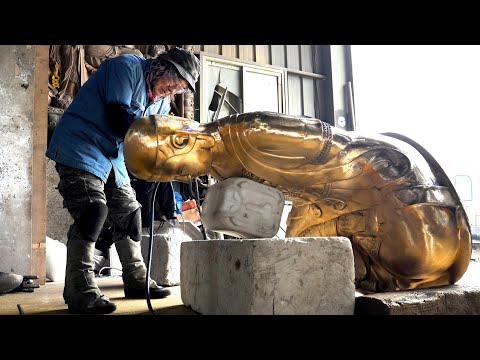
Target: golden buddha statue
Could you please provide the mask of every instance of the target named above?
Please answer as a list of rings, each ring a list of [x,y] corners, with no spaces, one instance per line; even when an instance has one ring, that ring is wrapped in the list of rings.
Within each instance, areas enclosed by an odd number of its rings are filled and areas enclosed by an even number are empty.
[[[287,237],[345,236],[351,240],[355,263],[355,281],[357,288],[375,292],[390,291],[448,285],[457,282],[466,271],[471,257],[471,231],[466,214],[454,188],[443,170],[428,152],[410,139],[398,134],[364,136],[355,131],[344,131],[320,120],[268,112],[254,112],[227,116],[214,122],[203,124],[183,118],[161,115],[139,118],[131,126],[124,140],[124,154],[127,167],[136,177],[149,181],[171,181],[190,182],[192,177],[209,174],[219,180],[235,177],[244,177],[280,190],[294,204],[287,220]]]

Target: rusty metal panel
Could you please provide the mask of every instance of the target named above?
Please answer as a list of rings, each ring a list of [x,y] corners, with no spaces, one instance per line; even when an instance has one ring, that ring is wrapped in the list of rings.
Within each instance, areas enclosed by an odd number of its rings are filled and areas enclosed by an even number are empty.
[[[301,77],[297,75],[288,74],[288,97],[289,111],[288,111],[290,115],[303,115],[302,104],[303,106],[303,101],[301,83]]]
[[[300,54],[299,45],[286,45],[287,62],[286,67],[290,69],[300,70]]]
[[[243,60],[251,61],[255,61],[254,45],[239,45],[239,58]]]
[[[220,45],[204,45],[204,50],[202,50],[208,53],[211,53],[219,55],[220,53]]]
[[[300,45],[301,51],[301,70],[303,71],[310,72],[314,72],[313,70],[312,49],[312,45]]]
[[[238,53],[239,53],[238,49],[238,45],[221,45],[221,51],[222,51],[221,55],[224,56],[234,58],[238,58]]]
[[[315,80],[311,78],[307,78],[305,76],[302,80],[303,94],[303,115],[313,117],[315,117],[315,103],[314,82]]]
[[[256,62],[263,65],[267,64],[271,65],[270,49],[270,45],[254,45],[255,47],[255,56]]]
[[[285,46],[283,45],[271,45],[271,59],[272,65],[283,67],[285,67]]]

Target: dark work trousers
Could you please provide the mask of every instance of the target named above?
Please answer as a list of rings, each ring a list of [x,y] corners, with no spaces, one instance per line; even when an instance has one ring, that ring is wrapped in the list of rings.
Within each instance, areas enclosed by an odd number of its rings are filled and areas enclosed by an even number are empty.
[[[172,183],[168,182],[161,182],[157,190],[154,206],[154,220],[163,220],[176,219],[174,193]],[[131,184],[136,193],[137,199],[140,203],[142,207],[141,211],[142,221],[142,227],[150,227],[151,219],[152,204],[151,203],[156,183],[146,181],[132,177]]]
[[[86,171],[73,168],[57,163],[56,168],[60,178],[58,186],[58,190],[63,198],[63,205],[69,212],[75,221],[79,219],[84,213],[88,209],[88,205],[96,201],[107,205],[108,209],[108,214],[104,225],[102,234],[110,230],[111,240],[115,242],[123,240],[128,237],[126,228],[130,221],[131,214],[142,206],[136,199],[135,192],[129,183],[119,188],[116,187],[113,168],[106,183],[96,176]],[[72,224],[68,234],[68,240],[77,239],[85,240]]]

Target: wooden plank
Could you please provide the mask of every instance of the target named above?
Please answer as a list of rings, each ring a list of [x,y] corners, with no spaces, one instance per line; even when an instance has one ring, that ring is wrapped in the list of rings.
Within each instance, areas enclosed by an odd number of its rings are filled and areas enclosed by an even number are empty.
[[[271,59],[272,65],[278,66],[281,67],[285,67],[285,46],[283,45],[271,45]]]
[[[288,45],[286,46],[286,50],[287,58],[286,67],[290,69],[300,70],[300,52],[299,45]]]
[[[300,45],[301,57],[301,70],[304,71],[309,72],[313,72],[312,50],[312,46],[310,45]]]
[[[32,258],[31,269],[32,275],[38,275],[38,284],[45,285],[46,277],[46,249],[45,247],[46,239],[46,160],[45,153],[47,145],[47,130],[48,116],[47,112],[48,100],[48,79],[49,45],[36,45],[35,54],[35,64],[34,79],[35,83],[34,96],[33,135],[32,176]]]
[[[311,78],[302,78],[303,96],[303,115],[308,116],[315,118],[315,105],[314,84],[314,80]]]
[[[210,53],[218,55],[220,54],[220,45],[204,45],[204,52]]]
[[[224,56],[234,58],[238,58],[238,45],[222,45],[222,56]]]
[[[289,91],[288,96],[289,110],[289,114],[295,116],[299,115],[303,115],[303,108],[302,110],[303,105],[302,94],[301,83],[301,79],[299,76],[288,74],[288,82],[289,88],[288,86]]]
[[[255,47],[255,56],[256,62],[263,65],[266,64],[271,65],[270,49],[270,45],[254,45]]]
[[[254,61],[255,61],[254,46],[255,45],[239,45],[239,57],[241,60]]]

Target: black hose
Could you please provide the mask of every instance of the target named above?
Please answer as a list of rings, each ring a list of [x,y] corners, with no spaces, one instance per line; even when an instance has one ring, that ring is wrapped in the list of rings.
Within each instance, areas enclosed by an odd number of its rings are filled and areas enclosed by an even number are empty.
[[[199,187],[198,182],[201,181],[197,178],[195,178],[196,190],[196,194],[197,208],[200,216],[200,218],[202,214],[201,211],[200,200],[199,191]],[[205,240],[207,239],[206,232],[206,231],[203,225],[201,227],[201,231]]]
[[[151,305],[150,292],[150,273],[152,254],[153,245],[154,229],[154,209],[157,190],[161,182],[156,182],[154,190],[153,195],[151,199],[151,213],[150,234],[150,238],[148,252],[148,257],[146,267],[147,265],[147,272],[145,288],[145,293],[148,307],[151,313],[155,316],[155,313]]]
[[[20,305],[21,304],[17,304],[17,308],[19,312],[19,315],[25,315],[23,310]]]

